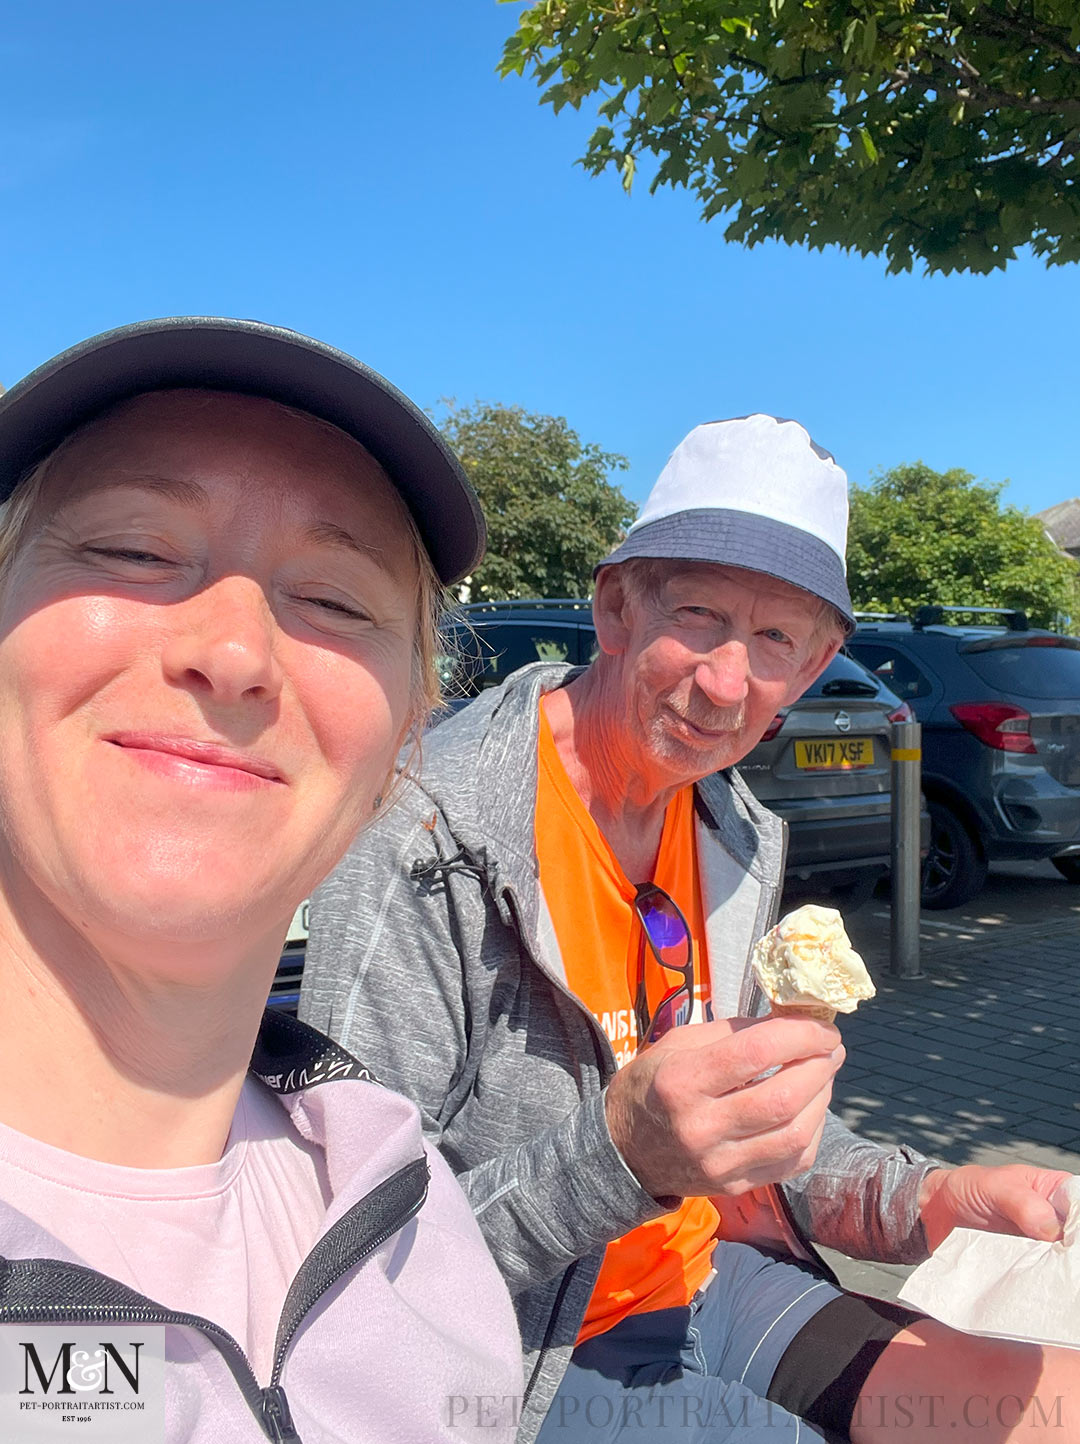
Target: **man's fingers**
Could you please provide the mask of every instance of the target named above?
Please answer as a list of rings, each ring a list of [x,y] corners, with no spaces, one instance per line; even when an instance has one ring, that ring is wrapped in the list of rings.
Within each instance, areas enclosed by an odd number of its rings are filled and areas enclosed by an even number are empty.
[[[1050,1242],[1060,1240],[1063,1235],[1062,1220],[1047,1199],[1040,1196],[1019,1179],[1008,1187],[999,1189],[994,1201],[998,1212],[1006,1223],[1013,1226],[1010,1231],[1029,1238]]]
[[[699,1089],[716,1097],[751,1082],[770,1070],[796,1061],[833,1053],[841,1044],[840,1032],[834,1025],[807,1019],[770,1018],[756,1021],[741,1030],[716,1039],[703,1038],[694,1051],[694,1064]]]
[[[826,1097],[823,1105],[816,1103],[806,1110],[806,1116],[795,1120],[787,1133],[763,1134],[740,1144],[740,1160],[743,1166],[733,1175],[726,1151],[719,1147],[714,1155],[705,1161],[706,1172],[720,1180],[714,1192],[719,1195],[737,1195],[796,1176],[812,1166],[817,1154],[825,1124]],[[795,1147],[805,1141],[805,1146]]]
[[[1032,1188],[1041,1196],[1049,1200],[1057,1191],[1059,1187],[1070,1180],[1073,1175],[1065,1171],[1036,1168],[1031,1168],[1029,1176]]]
[[[747,1139],[781,1130],[804,1116],[807,1109],[813,1107],[831,1087],[839,1063],[831,1054],[824,1057],[804,1058],[786,1065],[771,1075],[748,1083],[736,1093],[727,1095],[702,1110],[704,1121],[734,1139]],[[807,1137],[802,1146],[810,1143]]]
[[[607,1084],[606,1112],[611,1138],[641,1185],[658,1198],[672,1194],[709,1195],[730,1185],[740,1192],[744,1180],[773,1181],[809,1168],[819,1142],[835,1073],[844,1056],[837,1029],[813,1020],[778,1019],[774,1020],[729,1020],[721,1027],[705,1024],[676,1029],[638,1055]]]

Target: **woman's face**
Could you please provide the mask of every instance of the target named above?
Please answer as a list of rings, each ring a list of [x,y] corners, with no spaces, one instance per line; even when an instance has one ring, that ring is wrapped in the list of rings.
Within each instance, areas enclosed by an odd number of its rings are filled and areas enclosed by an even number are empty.
[[[253,938],[275,929],[340,857],[386,782],[409,719],[418,572],[400,501],[360,448],[345,436],[256,398],[174,390],[137,397],[94,423],[53,460],[39,509],[0,591],[0,870],[16,903],[44,899],[95,946],[111,936],[177,942]]]

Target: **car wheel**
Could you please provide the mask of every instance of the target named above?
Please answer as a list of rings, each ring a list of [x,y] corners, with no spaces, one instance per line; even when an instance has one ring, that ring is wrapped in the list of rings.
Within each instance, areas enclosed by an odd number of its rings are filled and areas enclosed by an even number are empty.
[[[1080,883],[1080,856],[1067,856],[1065,857],[1054,857],[1050,859],[1053,865],[1062,876],[1070,883]]]
[[[984,885],[987,873],[987,863],[965,823],[946,805],[931,800],[927,805],[931,823],[929,851],[923,865],[921,903],[924,908],[932,910],[958,907],[976,895]]]

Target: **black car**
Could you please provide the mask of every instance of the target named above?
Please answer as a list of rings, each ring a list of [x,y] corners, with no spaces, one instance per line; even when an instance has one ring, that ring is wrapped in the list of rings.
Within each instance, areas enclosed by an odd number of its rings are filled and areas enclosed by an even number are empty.
[[[754,794],[789,823],[788,891],[819,890],[824,886],[850,909],[866,896],[888,864],[890,823],[890,724],[911,714],[885,682],[842,653],[795,704],[779,713],[758,745],[738,767]],[[587,664],[596,650],[590,602],[573,600],[491,602],[464,606],[452,631],[443,664],[443,681],[454,711],[525,664],[542,660]]]
[[[931,818],[930,850],[924,867],[923,906],[937,908],[961,906],[982,888],[990,860],[1049,858],[1067,880],[1080,883],[1080,639],[1030,628],[1023,612],[991,608],[926,606],[910,618],[863,614],[848,650],[910,706],[923,728],[923,786]]]

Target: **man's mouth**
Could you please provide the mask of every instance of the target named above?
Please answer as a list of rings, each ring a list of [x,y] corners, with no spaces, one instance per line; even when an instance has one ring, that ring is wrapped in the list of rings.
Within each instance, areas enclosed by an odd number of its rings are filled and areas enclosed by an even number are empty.
[[[718,742],[728,737],[743,725],[743,717],[741,709],[734,711],[730,717],[719,719],[715,717],[710,718],[708,722],[698,721],[670,707],[669,711],[688,733],[705,741]]]

